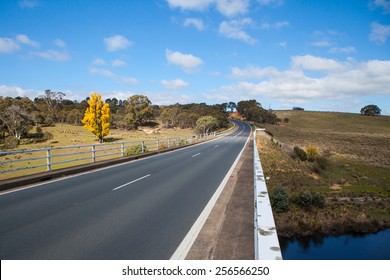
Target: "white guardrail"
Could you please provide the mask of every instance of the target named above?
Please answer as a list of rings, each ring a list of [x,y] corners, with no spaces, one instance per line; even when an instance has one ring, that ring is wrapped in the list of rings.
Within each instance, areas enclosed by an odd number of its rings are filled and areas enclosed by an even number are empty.
[[[30,169],[39,169],[38,172],[46,171],[50,171],[54,169],[59,169],[87,163],[93,163],[99,160],[111,159],[140,154],[154,151],[167,149],[186,145],[201,142],[208,139],[221,136],[229,132],[237,126],[235,126],[225,131],[218,133],[214,132],[206,134],[200,134],[191,136],[170,138],[165,138],[142,140],[135,140],[127,142],[120,142],[69,146],[23,150],[16,150],[0,152],[0,175],[11,172],[15,172]],[[30,155],[27,157],[22,157],[22,155]]]
[[[265,129],[256,129],[254,133],[254,177],[255,197],[254,226],[255,260],[282,260],[282,256],[272,210],[264,175],[260,160],[259,154],[256,143],[256,131]]]

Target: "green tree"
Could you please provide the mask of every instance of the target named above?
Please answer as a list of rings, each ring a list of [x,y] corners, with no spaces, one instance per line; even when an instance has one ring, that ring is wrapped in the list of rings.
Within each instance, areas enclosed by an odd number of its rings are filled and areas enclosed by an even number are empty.
[[[261,108],[261,103],[260,103],[255,100],[249,100],[245,101],[241,101],[237,103],[237,112],[246,117],[247,117],[248,112],[250,108]]]
[[[228,103],[228,107],[232,113],[237,107],[236,103],[231,101],[231,102]]]
[[[212,116],[203,116],[198,119],[196,123],[196,131],[200,133],[208,133],[216,129],[217,128],[219,123],[217,118],[216,118]]]
[[[360,112],[362,115],[366,115],[370,116],[379,115],[381,114],[381,109],[376,105],[370,104],[372,105],[367,105],[360,110]]]
[[[18,105],[12,105],[8,107],[1,111],[0,115],[0,119],[10,135],[18,140],[20,140],[22,136],[26,134],[32,127],[32,122],[31,118],[29,114],[25,109]]]
[[[126,103],[127,105],[127,114],[126,118],[128,122],[129,126],[129,130],[130,129],[136,128],[141,125],[147,120],[153,119],[153,109],[151,105],[151,102],[146,96],[142,95],[134,95],[127,99]]]
[[[83,123],[85,128],[86,128],[93,133],[99,138],[99,142],[102,143],[105,136],[107,136],[109,132],[110,128],[110,111],[109,104],[103,102],[100,94],[93,93],[88,101],[89,106],[86,110],[82,123]]]

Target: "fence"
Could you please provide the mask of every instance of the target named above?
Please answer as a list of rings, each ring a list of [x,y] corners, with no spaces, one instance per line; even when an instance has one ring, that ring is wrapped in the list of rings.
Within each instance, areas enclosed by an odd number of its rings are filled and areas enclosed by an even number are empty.
[[[0,159],[4,158],[0,163],[0,179],[10,178],[6,174],[12,173],[12,177],[53,170],[103,160],[129,156],[148,152],[167,149],[175,147],[182,146],[199,142],[228,133],[231,129],[220,133],[215,132],[206,134],[200,134],[191,136],[170,138],[165,138],[142,140],[136,140],[127,142],[123,142],[69,146],[24,150],[9,151],[5,152],[0,152]],[[34,169],[34,172],[28,171]]]
[[[254,135],[254,174],[255,196],[255,208],[254,219],[255,227],[254,225],[255,259],[258,260],[271,260],[282,259],[282,257],[275,224],[270,201],[263,171],[260,160],[259,154],[256,143],[256,129]]]

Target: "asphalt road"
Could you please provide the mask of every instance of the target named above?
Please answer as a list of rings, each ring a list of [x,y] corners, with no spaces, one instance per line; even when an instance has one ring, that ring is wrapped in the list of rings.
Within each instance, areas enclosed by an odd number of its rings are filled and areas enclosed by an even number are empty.
[[[21,190],[0,195],[0,259],[77,259],[169,259],[178,247],[224,178],[243,147],[250,133],[250,126],[238,121],[238,129],[231,134],[213,141],[168,153],[83,174],[68,177]]]

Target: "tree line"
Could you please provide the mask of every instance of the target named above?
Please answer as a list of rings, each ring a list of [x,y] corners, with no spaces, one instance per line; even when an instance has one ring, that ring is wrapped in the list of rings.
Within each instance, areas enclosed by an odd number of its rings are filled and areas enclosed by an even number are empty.
[[[125,100],[110,98],[102,101],[100,96],[99,102],[92,100],[93,95],[80,102],[67,99],[65,93],[46,90],[43,94],[32,100],[26,97],[0,97],[0,142],[3,143],[7,140],[17,145],[22,138],[31,137],[31,128],[36,127],[35,137],[43,136],[42,127],[55,125],[57,123],[65,123],[73,125],[83,125],[98,136],[100,142],[107,135],[110,128],[133,130],[143,126],[156,126],[160,124],[168,129],[176,127],[193,129],[200,133],[206,133],[228,127],[229,123],[228,119],[229,113],[238,112],[247,120],[262,123],[276,123],[278,119],[272,111],[263,109],[260,103],[255,100],[241,101],[237,103],[231,102],[212,105],[207,105],[206,103],[176,104],[165,106],[153,105],[146,95],[134,95]]]

